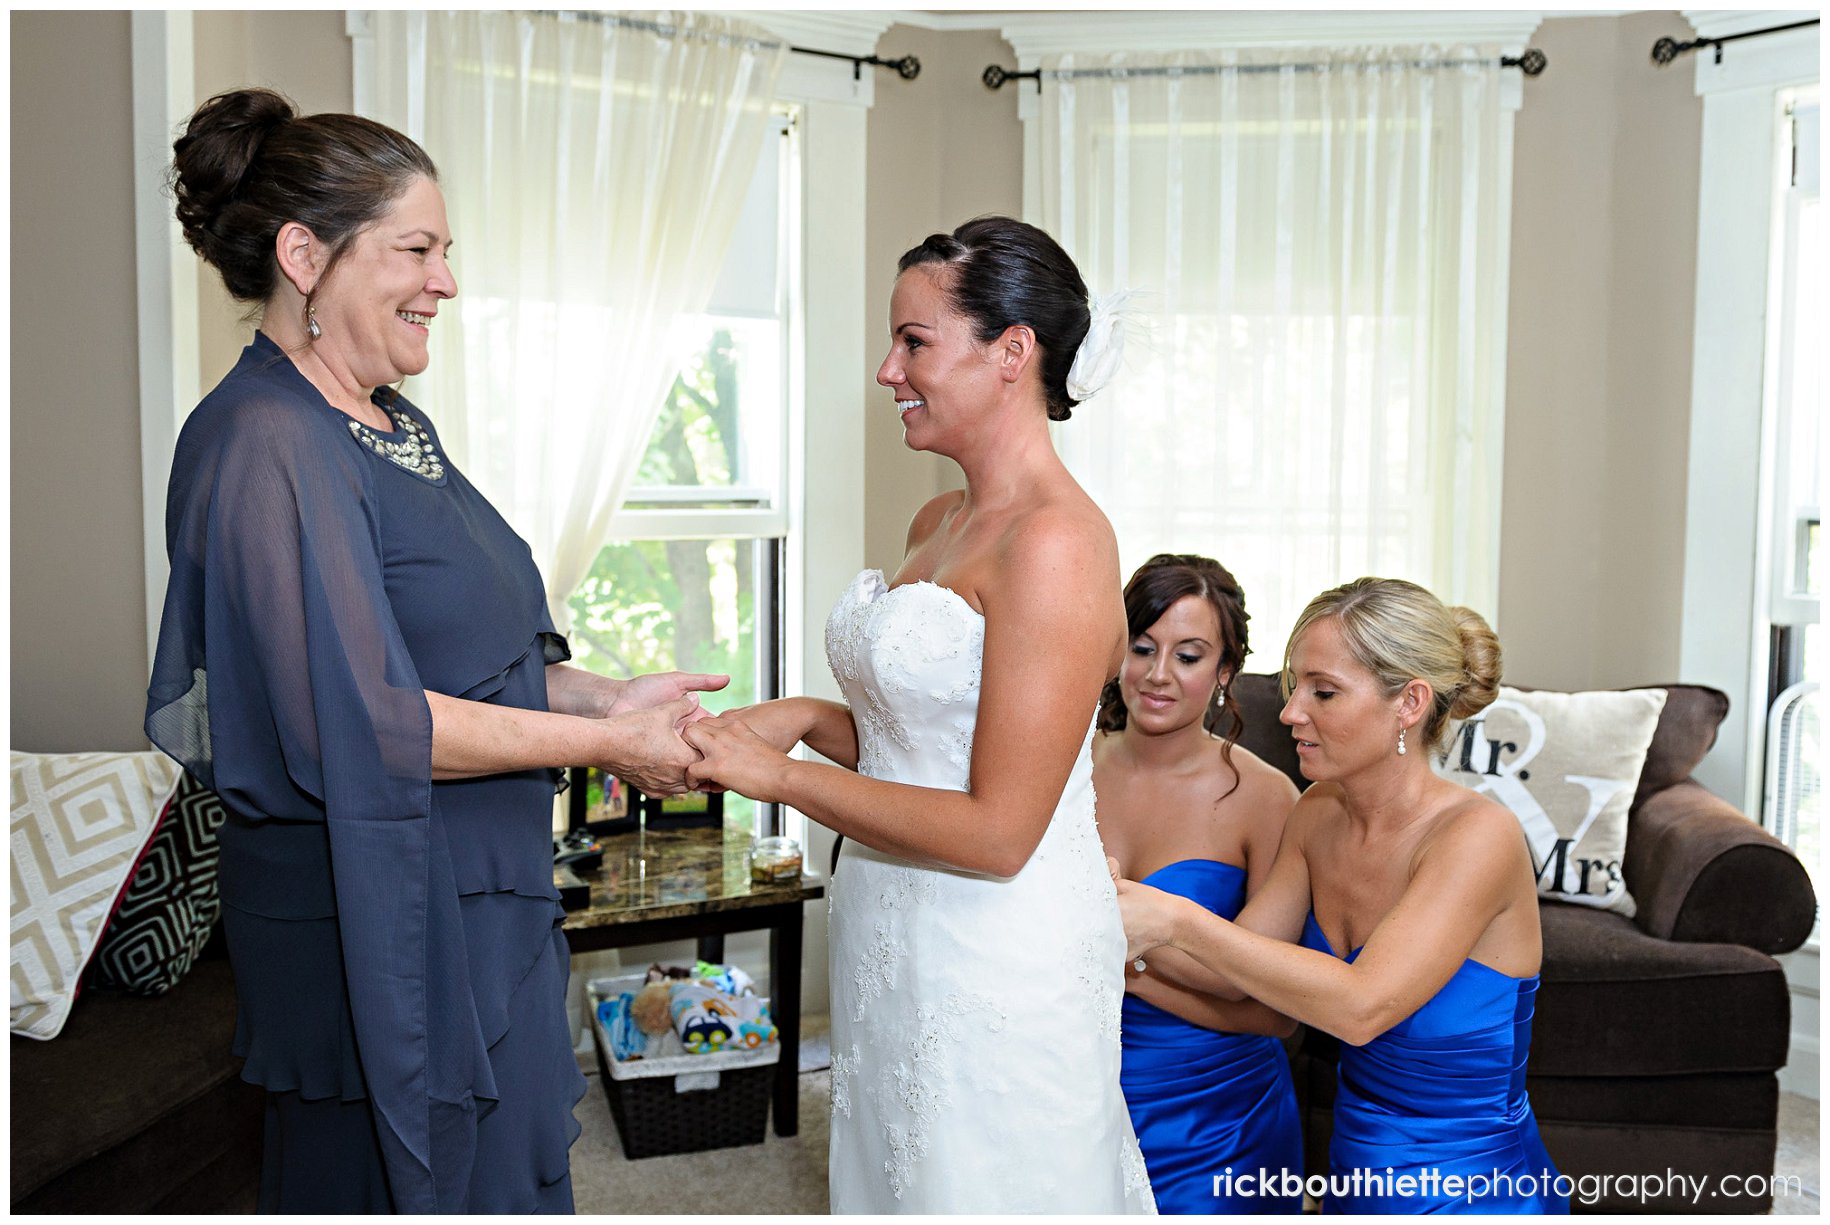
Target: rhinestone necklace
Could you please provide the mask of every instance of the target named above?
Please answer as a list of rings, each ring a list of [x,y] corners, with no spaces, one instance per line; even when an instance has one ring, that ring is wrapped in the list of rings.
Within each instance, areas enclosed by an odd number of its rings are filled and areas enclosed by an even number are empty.
[[[442,484],[445,476],[445,466],[427,431],[405,411],[390,404],[384,406],[396,429],[403,437],[399,442],[383,438],[373,429],[354,419],[348,422],[349,429],[356,440],[396,466],[434,484]]]

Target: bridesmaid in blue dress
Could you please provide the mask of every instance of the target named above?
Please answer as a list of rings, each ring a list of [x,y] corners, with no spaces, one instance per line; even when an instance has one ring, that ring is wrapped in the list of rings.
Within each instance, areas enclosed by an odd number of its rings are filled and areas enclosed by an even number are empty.
[[[1130,644],[1124,666],[1102,696],[1094,755],[1100,833],[1108,853],[1125,872],[1231,920],[1267,877],[1297,791],[1284,774],[1207,727],[1211,719],[1241,730],[1238,714],[1226,707],[1229,686],[1248,652],[1244,598],[1235,577],[1210,557],[1165,554],[1150,558],[1124,590]],[[1140,972],[1128,968],[1122,1020],[1123,1058],[1121,1082],[1160,1212],[1181,1214],[1300,1212],[1303,1197],[1259,1192],[1258,1171],[1302,1173],[1301,1133],[1286,1054],[1279,1040],[1295,1023],[1255,1001],[1223,1001],[1176,980],[1173,964],[1160,962]]]
[[[226,800],[218,874],[239,1005],[236,1045],[247,1080],[269,1090],[260,1207],[264,1212],[571,1212],[568,1147],[579,1132],[571,1108],[583,1091],[564,1010],[569,960],[552,878],[550,828],[556,766],[600,764],[654,792],[680,791],[693,753],[677,732],[699,709],[689,690],[718,687],[724,678],[671,674],[612,681],[568,667],[529,548],[449,460],[428,417],[388,385],[426,368],[428,325],[457,287],[445,259],[451,240],[432,162],[403,134],[351,115],[300,116],[276,93],[243,89],[205,102],[175,146],[175,192],[185,235],[236,297],[261,309],[261,327],[235,367],[187,418],[174,455],[166,522],[171,572],[148,695],[147,736]]]
[[[1293,810],[1271,876],[1233,923],[1177,896],[1130,880],[1118,885],[1131,956],[1159,964],[1190,958],[1206,972],[1208,989],[1232,997],[1249,996],[1342,1039],[1325,1212],[1565,1213],[1569,1188],[1545,1152],[1524,1085],[1542,946],[1532,865],[1516,819],[1501,806],[1434,775],[1428,763],[1451,719],[1472,716],[1493,700],[1500,677],[1500,645],[1484,620],[1402,580],[1361,579],[1316,597],[1298,620],[1285,656],[1283,722],[1290,727],[1309,788]]]

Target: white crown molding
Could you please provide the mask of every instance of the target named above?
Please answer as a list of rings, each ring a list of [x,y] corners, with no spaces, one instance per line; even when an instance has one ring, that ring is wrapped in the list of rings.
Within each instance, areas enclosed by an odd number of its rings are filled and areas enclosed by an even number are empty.
[[[935,32],[984,32],[996,31],[1012,17],[1020,15],[1019,10],[997,11],[977,10],[962,12],[930,10],[885,10],[894,23]]]
[[[893,14],[875,11],[755,10],[724,9],[716,11],[725,16],[745,20],[762,27],[794,44],[847,55],[866,56],[874,54],[879,37],[896,21]]]
[[[896,24],[940,32],[985,31],[999,30],[1016,20],[1032,16],[1044,10],[975,10],[960,12],[937,10],[885,10]],[[1578,9],[1574,10],[1544,10],[1535,14],[1542,19],[1585,18],[1620,18],[1643,10]],[[1073,10],[1053,10],[1058,13]]]
[[[999,28],[1025,69],[1050,54],[1251,48],[1488,43],[1509,51],[1522,50],[1542,20],[1539,12],[1412,11],[1408,12],[1343,11],[1339,12],[1266,10],[1254,11],[1038,12],[1004,14]]]
[[[1702,38],[1719,38],[1729,35],[1816,19],[1820,14],[1815,10],[1683,10],[1682,14]]]
[[[1820,29],[1809,27],[1726,44],[1718,62],[1715,48],[1703,47],[1688,54],[1694,62],[1695,92],[1702,97],[1745,89],[1771,89],[1816,82],[1820,75]],[[1716,38],[1810,20],[1818,16],[1816,11],[1782,10],[1736,11],[1685,11],[1684,15],[1701,38]]]
[[[879,38],[894,22],[888,13],[859,11],[769,10],[716,9],[716,13],[758,25],[789,44],[846,56],[874,56]],[[857,72],[846,60],[793,54],[787,57],[775,90],[780,97],[806,102],[834,102],[867,107],[873,106],[877,74],[882,70],[868,66]]]

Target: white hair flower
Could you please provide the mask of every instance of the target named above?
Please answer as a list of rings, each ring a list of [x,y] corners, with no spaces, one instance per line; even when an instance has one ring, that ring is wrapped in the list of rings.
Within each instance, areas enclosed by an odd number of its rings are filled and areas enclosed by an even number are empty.
[[[1126,331],[1133,321],[1134,311],[1131,306],[1135,291],[1122,290],[1095,296],[1090,308],[1091,321],[1088,331],[1077,351],[1066,381],[1067,393],[1076,401],[1085,401],[1107,386],[1121,368]]]

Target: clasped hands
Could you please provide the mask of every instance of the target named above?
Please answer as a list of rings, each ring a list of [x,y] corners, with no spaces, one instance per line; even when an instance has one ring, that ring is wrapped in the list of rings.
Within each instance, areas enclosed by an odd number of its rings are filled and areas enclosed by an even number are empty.
[[[623,762],[604,762],[605,768],[649,795],[666,796],[688,792],[734,790],[758,800],[774,799],[768,781],[805,730],[789,715],[790,701],[765,702],[715,715],[700,704],[698,692],[723,689],[729,677],[675,672],[637,676],[624,683],[603,718],[618,725],[626,749]]]

